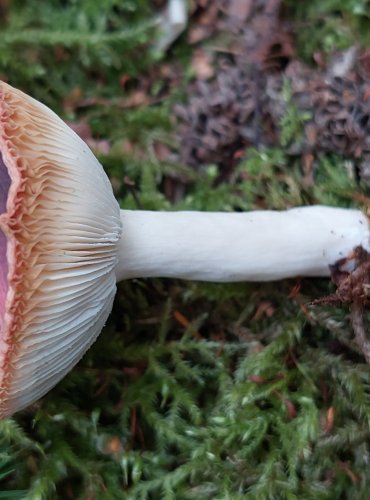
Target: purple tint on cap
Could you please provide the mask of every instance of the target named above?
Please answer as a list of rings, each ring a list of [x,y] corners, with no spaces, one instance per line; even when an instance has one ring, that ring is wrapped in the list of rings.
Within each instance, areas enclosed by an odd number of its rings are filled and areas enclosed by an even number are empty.
[[[8,195],[9,188],[11,183],[11,181],[10,177],[8,173],[8,170],[3,160],[1,153],[0,154],[0,214],[6,212],[6,207]]]
[[[7,241],[6,237],[0,229],[0,328],[3,322],[3,317],[5,310],[5,304],[8,288],[8,282],[7,278],[8,274],[7,251]]]

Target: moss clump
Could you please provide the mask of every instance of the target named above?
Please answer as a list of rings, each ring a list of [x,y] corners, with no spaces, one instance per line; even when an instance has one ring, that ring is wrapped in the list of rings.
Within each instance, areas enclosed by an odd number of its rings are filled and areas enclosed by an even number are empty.
[[[44,400],[0,424],[0,498],[67,499],[301,499],[366,498],[370,486],[369,457],[370,431],[369,370],[353,342],[347,311],[333,308],[307,308],[307,302],[332,290],[327,280],[294,280],[270,284],[217,285],[166,280],[136,280],[120,284],[113,312],[100,338],[80,363]],[[122,207],[160,209],[245,210],[261,207],[282,209],[294,205],[316,203],[353,207],[369,198],[369,188],[357,184],[343,158],[321,155],[314,184],[306,185],[300,163],[280,148],[250,149],[225,183],[214,164],[199,172],[173,162],[170,155],[155,154],[158,143],[168,148],[174,145],[170,110],[183,90],[168,81],[168,68],[179,64],[168,54],[161,62],[163,71],[158,71],[158,56],[148,46],[152,36],[152,1],[40,1],[12,2],[2,22],[0,70],[11,82],[44,101],[70,120],[90,126],[86,138],[95,141],[96,151],[110,176]],[[299,139],[301,121],[294,108],[283,124],[288,140]],[[327,22],[340,22],[345,32],[355,15],[337,17],[330,1],[321,4],[329,7],[321,12]],[[187,46],[181,39],[178,48],[184,75],[191,63]],[[150,97],[140,106],[129,101],[138,86]],[[291,8],[292,24],[303,15],[301,2]],[[101,139],[108,142],[108,150],[98,146]],[[304,35],[311,38],[312,27]]]

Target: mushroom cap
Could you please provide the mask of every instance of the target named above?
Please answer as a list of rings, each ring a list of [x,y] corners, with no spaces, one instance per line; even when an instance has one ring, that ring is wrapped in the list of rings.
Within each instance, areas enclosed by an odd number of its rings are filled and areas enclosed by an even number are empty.
[[[84,142],[50,109],[20,91],[0,81],[0,418],[6,417],[36,401],[57,383],[75,365],[98,336],[110,312],[116,289],[115,268],[117,260],[117,246],[121,233],[120,211],[109,181],[100,164]]]

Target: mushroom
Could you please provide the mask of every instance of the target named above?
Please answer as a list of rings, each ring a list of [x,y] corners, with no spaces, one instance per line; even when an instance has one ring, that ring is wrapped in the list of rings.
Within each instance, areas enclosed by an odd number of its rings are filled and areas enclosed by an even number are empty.
[[[99,334],[110,312],[116,288],[116,281],[137,277],[165,277],[214,281],[266,281],[298,276],[326,276],[330,274],[329,266],[346,257],[358,246],[370,251],[370,235],[368,219],[361,211],[320,206],[302,207],[280,212],[264,211],[241,213],[161,212],[119,210],[109,182],[100,164],[83,141],[50,109],[20,91],[0,81],[0,418],[6,417],[36,401],[57,383],[80,359]]]
[[[0,87],[0,249],[1,253],[0,292],[0,417],[7,416],[35,401],[57,383],[78,361],[100,332],[110,312],[116,289],[115,268],[117,261],[117,246],[121,233],[119,207],[112,194],[111,186],[100,165],[86,145],[48,108],[19,91],[1,82]]]

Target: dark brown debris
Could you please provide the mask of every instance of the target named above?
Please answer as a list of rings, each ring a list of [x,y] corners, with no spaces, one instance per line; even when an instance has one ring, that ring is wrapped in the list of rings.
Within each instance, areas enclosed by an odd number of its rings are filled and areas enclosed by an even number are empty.
[[[339,260],[335,265],[331,267],[332,279],[337,287],[336,292],[328,296],[316,300],[311,303],[313,305],[329,305],[340,306],[344,304],[349,306],[351,311],[350,316],[356,342],[364,356],[368,364],[370,364],[370,338],[368,338],[368,327],[366,319],[366,311],[370,309],[370,254],[361,247],[357,247],[349,257]]]
[[[287,105],[283,94],[284,82],[288,81],[292,94],[292,101],[299,112],[312,115],[303,124],[303,138],[298,144],[287,144],[287,153],[301,158],[307,184],[313,182],[313,166],[315,158],[321,153],[333,153],[342,155],[353,162],[359,177],[370,186],[370,49],[360,50],[354,47],[344,52],[335,54],[328,62],[319,54],[315,55],[316,68],[309,67],[297,59],[294,50],[294,39],[281,13],[280,0],[258,1],[254,2],[233,0],[215,1],[199,0],[196,4],[192,26],[188,36],[192,44],[199,41],[192,30],[203,29],[202,39],[220,34],[229,36],[228,43],[219,51],[215,41],[215,57],[208,57],[216,67],[212,73],[210,66],[188,89],[189,99],[185,105],[177,105],[175,111],[178,121],[179,159],[184,163],[196,168],[215,163],[226,176],[231,172],[239,160],[247,155],[248,148],[280,145],[281,122],[287,110]]]
[[[363,310],[370,309],[370,254],[361,247],[357,247],[349,256],[338,261],[335,265],[331,266],[331,272],[332,280],[337,287],[336,293],[316,300],[311,304],[316,305],[322,305],[326,304],[333,305],[340,305],[344,304],[351,305],[355,303],[361,306]]]
[[[175,106],[175,113],[181,121],[179,132],[181,139],[181,146],[180,155],[183,162],[195,167],[202,165],[214,163],[226,168],[231,167],[234,163],[233,158],[236,151],[256,143],[260,134],[258,115],[255,104],[260,98],[258,79],[253,82],[242,68],[230,67],[219,73],[216,80],[210,83],[200,81],[196,82],[195,94],[190,100],[187,106]]]

